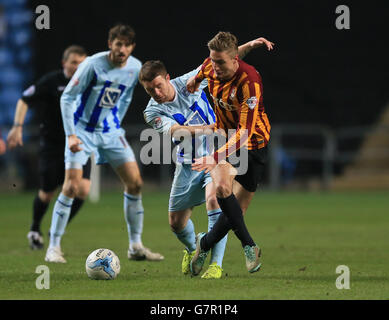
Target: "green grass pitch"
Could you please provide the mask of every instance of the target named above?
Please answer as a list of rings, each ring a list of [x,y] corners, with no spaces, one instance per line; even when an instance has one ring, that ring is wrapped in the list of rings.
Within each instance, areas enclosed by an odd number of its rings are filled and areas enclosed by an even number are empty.
[[[145,245],[165,255],[165,260],[161,262],[136,262],[127,260],[128,237],[122,209],[122,192],[103,192],[99,204],[86,202],[79,214],[69,225],[62,241],[62,248],[68,263],[63,265],[51,264],[44,261],[48,230],[51,218],[52,203],[43,221],[45,249],[41,251],[32,251],[28,248],[26,235],[30,224],[33,194],[4,193],[0,195],[0,299],[222,299],[389,299],[389,195],[384,192],[336,193],[279,193],[257,192],[245,218],[250,232],[263,251],[261,272],[250,274],[246,271],[243,251],[234,234],[230,232],[223,265],[223,277],[218,280],[208,280],[182,275],[180,271],[183,247],[169,229],[167,216],[168,196],[166,192],[144,191],[143,198],[145,213],[143,240]],[[100,247],[112,249],[119,257],[121,262],[121,272],[115,281],[102,281],[90,280],[85,273],[85,260],[89,253]],[[47,265],[50,269],[50,289],[37,290],[35,283],[38,276],[35,272],[37,265]],[[335,283],[337,276],[336,267],[344,264],[350,268],[350,289],[337,290]],[[205,231],[208,225],[204,205],[195,209],[192,217],[196,228],[196,232]]]

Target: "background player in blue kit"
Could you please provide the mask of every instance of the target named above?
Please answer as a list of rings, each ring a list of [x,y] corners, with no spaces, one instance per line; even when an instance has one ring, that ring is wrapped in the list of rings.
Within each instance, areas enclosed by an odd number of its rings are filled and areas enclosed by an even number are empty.
[[[186,89],[186,81],[199,71],[195,70],[177,78],[171,80],[164,65],[161,61],[148,61],[142,66],[139,76],[139,80],[151,98],[144,112],[144,116],[147,123],[160,133],[171,135],[174,139],[178,140],[184,130],[192,136],[197,135],[192,139],[186,139],[191,145],[178,144],[176,168],[169,201],[169,223],[172,230],[180,241],[185,245],[184,256],[182,263],[182,271],[185,275],[190,272],[189,263],[195,252],[196,248],[194,226],[190,218],[193,207],[206,202],[208,217],[208,231],[212,228],[221,213],[216,197],[215,188],[209,173],[192,171],[191,166],[194,158],[207,155],[211,153],[206,135],[213,132],[215,120],[215,115],[204,91],[200,90],[191,94]],[[206,279],[220,278],[222,274],[222,263],[227,239],[227,235],[212,248],[210,265],[207,271],[201,277]],[[268,40],[260,38],[249,42],[239,47],[240,58],[252,49],[263,45]],[[207,84],[205,80],[200,89],[206,88]]]
[[[45,261],[66,263],[60,248],[60,242],[68,221],[70,209],[80,184],[82,173],[82,167],[88,160],[92,152],[96,155],[96,163],[102,163],[109,162],[120,178],[124,186],[124,213],[129,235],[128,259],[159,261],[165,259],[161,254],[152,252],[142,244],[141,236],[143,229],[143,209],[141,193],[142,179],[132,150],[126,140],[124,131],[121,127],[121,122],[127,110],[132,99],[134,89],[138,81],[138,74],[142,63],[131,55],[135,47],[135,32],[129,25],[117,25],[109,31],[108,44],[110,51],[101,52],[87,58],[79,67],[66,88],[61,98],[61,109],[66,137],[65,158],[65,182],[53,210],[50,244],[45,257]]]

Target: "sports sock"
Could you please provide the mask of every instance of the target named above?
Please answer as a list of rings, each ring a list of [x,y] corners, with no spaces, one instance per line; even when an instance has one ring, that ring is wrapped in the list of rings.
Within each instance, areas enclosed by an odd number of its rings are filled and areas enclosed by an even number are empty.
[[[181,242],[185,245],[187,250],[190,252],[194,251],[196,249],[194,225],[191,219],[190,218],[187,222],[186,226],[181,231],[177,232],[173,232]]]
[[[124,215],[127,225],[129,240],[130,250],[132,250],[132,244],[141,243],[141,236],[143,229],[144,209],[142,203],[142,199],[141,195],[137,196],[132,195],[124,192]]]
[[[232,193],[231,195],[225,198],[221,198],[217,197],[218,202],[221,209],[226,214],[234,232],[241,242],[243,248],[247,245],[254,246],[255,244],[249,233],[245,224],[243,214],[239,203],[234,194]]]
[[[202,250],[208,251],[226,235],[227,235],[229,230],[231,229],[231,225],[228,219],[224,213],[222,212],[213,226],[211,231],[208,232],[201,240],[200,245]]]
[[[73,201],[73,199],[66,196],[60,193],[56,202],[53,209],[51,225],[50,230],[50,247],[60,247],[60,242],[65,230],[70,213]]]
[[[39,197],[37,194],[33,202],[33,218],[32,223],[30,229],[30,231],[35,231],[40,233],[40,227],[42,219],[46,212],[49,205],[49,201],[48,203],[43,202]]]
[[[211,247],[225,235],[228,231],[226,233],[227,224],[229,223],[232,229],[240,241],[243,247],[247,245],[254,246],[255,244],[248,231],[246,226],[244,222],[242,211],[239,203],[233,193],[231,195],[225,198],[221,198],[217,197],[219,205],[223,212],[220,216],[218,220],[224,215],[227,219],[222,218],[222,219],[218,228],[214,228],[206,235],[208,236],[203,237],[204,241],[201,241],[201,247],[205,250]]]
[[[78,212],[82,206],[84,202],[84,200],[76,197],[73,202],[71,209],[69,218],[68,223],[70,223],[70,222]]]
[[[226,246],[228,234],[226,234],[223,238],[214,245],[211,251],[211,254],[210,263],[216,262],[220,267],[222,267],[222,263]],[[222,212],[219,208],[215,210],[210,210],[207,212],[208,216],[208,232],[211,231],[211,230],[217,221]]]

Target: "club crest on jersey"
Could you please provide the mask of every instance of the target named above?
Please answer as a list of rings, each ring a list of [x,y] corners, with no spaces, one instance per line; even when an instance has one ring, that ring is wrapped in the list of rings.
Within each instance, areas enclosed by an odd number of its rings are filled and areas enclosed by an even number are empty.
[[[154,119],[153,122],[153,128],[156,129],[160,129],[162,126],[162,121],[160,117],[158,117]]]
[[[230,98],[231,99],[233,99],[235,97],[236,93],[236,87],[233,87],[231,91]]]
[[[258,101],[256,97],[254,96],[252,97],[251,97],[246,101],[249,108],[252,109],[257,105]]]
[[[79,83],[79,79],[75,78],[72,83],[73,86],[77,86]]]
[[[105,89],[101,99],[100,102],[99,106],[103,108],[113,108],[116,104],[120,96],[121,92],[122,91],[116,88],[107,87]]]

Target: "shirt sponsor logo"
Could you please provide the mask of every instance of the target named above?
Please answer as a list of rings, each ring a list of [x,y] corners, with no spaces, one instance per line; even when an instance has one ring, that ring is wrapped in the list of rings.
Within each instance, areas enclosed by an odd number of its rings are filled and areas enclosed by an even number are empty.
[[[254,96],[252,97],[249,98],[249,100],[248,98],[246,102],[248,106],[250,109],[254,109],[258,102],[257,98]]]
[[[184,124],[184,125],[191,126],[196,126],[205,125],[206,123],[202,118],[198,112],[197,109],[191,116]]]
[[[110,109],[114,107],[119,99],[121,92],[121,90],[116,88],[107,87],[105,89],[101,99],[100,102],[99,106],[103,108],[108,108]]]
[[[218,99],[213,97],[214,103],[224,109],[228,111],[238,110],[237,109],[237,107],[233,105],[229,104],[221,99]]]

